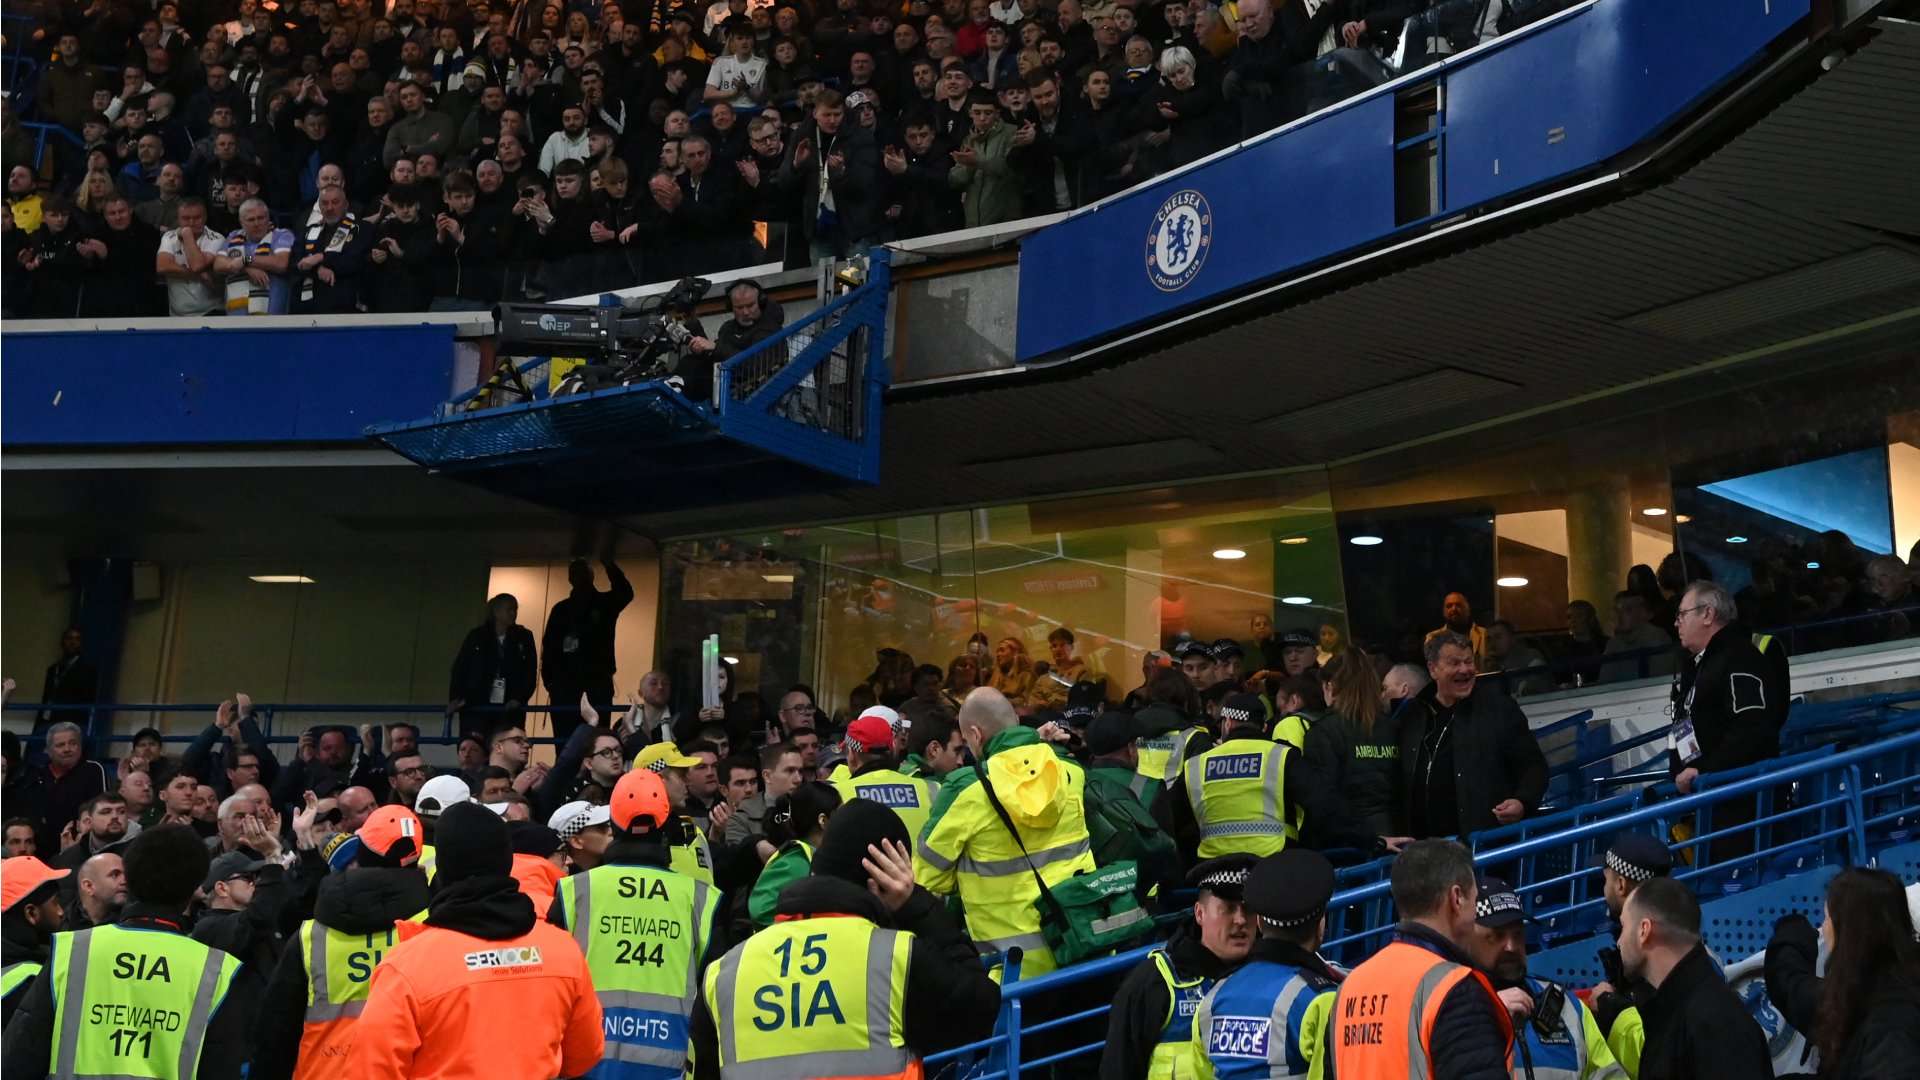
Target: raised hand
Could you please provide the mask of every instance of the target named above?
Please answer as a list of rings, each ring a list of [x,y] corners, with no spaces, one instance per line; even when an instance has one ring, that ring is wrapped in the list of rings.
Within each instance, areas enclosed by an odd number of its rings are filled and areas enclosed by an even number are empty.
[[[887,838],[880,845],[868,844],[868,856],[862,859],[862,865],[869,876],[868,889],[891,912],[898,912],[914,894],[913,864],[910,855],[899,843]]]

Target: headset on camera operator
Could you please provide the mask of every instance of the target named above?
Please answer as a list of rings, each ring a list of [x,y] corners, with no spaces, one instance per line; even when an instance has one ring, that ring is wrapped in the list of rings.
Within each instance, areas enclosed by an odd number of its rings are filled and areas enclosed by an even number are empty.
[[[758,343],[779,333],[784,325],[784,312],[779,302],[771,298],[758,283],[749,279],[743,279],[728,287],[727,296],[731,314],[711,339],[701,335],[691,340],[679,370],[685,384],[684,393],[697,401],[711,398],[714,368]],[[785,362],[782,354],[772,359],[762,377]],[[750,382],[760,381],[749,372]]]

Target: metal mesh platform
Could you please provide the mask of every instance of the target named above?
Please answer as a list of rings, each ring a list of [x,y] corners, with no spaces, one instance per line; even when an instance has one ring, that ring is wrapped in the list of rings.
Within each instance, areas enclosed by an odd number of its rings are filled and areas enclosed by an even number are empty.
[[[816,491],[879,480],[881,400],[889,378],[884,349],[890,283],[885,251],[875,251],[865,283],[716,368],[716,406],[695,403],[659,381],[472,411],[456,411],[463,399],[448,403],[433,418],[367,429],[369,436],[418,464],[489,490],[584,514],[620,514],[763,497],[770,492]]]

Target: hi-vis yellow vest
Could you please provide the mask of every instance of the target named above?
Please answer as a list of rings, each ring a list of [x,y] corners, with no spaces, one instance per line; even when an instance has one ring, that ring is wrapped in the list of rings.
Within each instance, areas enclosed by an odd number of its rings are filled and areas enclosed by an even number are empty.
[[[1257,738],[1233,738],[1188,761],[1185,770],[1186,793],[1200,834],[1198,855],[1202,860],[1240,852],[1261,856],[1277,853],[1299,836],[1295,825],[1285,819],[1284,767],[1287,755],[1295,752],[1290,745]]]
[[[793,1078],[877,1078],[917,1076],[921,1064],[904,1042],[904,999],[913,934],[884,928],[854,916],[783,921],[752,936],[707,970],[703,989],[716,1022],[721,1080],[789,1080]]]
[[[222,1003],[241,961],[180,934],[107,925],[56,935],[48,969],[54,1006],[52,1060],[54,1076],[65,1078],[140,1078],[147,1080],[190,1080],[196,1074],[209,1021]]]
[[[929,819],[933,796],[933,786],[925,780],[910,778],[894,769],[873,771],[841,778],[832,782],[844,801],[858,797],[881,803],[895,812],[906,826],[909,838],[917,841]]]
[[[718,891],[708,884],[667,870],[641,865],[606,865],[562,879],[555,894],[566,926],[583,951],[602,1010],[605,1048],[597,1076],[675,1080],[684,1074],[688,1053],[688,1024],[718,904]]]
[[[298,946],[307,971],[307,1004],[294,1080],[342,1080],[351,1075],[346,1064],[352,1047],[352,1031],[367,999],[373,970],[397,941],[393,928],[367,935],[332,930],[309,919],[298,930]]]
[[[1142,737],[1135,740],[1137,754],[1136,777],[1130,786],[1136,796],[1146,800],[1157,790],[1150,785],[1169,786],[1180,776],[1191,740],[1204,729],[1194,726],[1159,735]]]

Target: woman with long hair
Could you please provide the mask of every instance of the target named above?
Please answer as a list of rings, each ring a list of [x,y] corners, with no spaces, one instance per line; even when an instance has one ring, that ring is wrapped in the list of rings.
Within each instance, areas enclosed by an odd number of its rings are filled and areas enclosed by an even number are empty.
[[[1324,703],[1347,737],[1346,758],[1339,786],[1354,822],[1379,835],[1396,835],[1393,794],[1398,762],[1397,723],[1383,706],[1381,681],[1370,656],[1357,647],[1351,647],[1331,658],[1319,671]]]
[[[948,705],[956,710],[972,690],[983,684],[979,661],[970,653],[964,653],[951,660],[946,673],[942,696]]]
[[[1570,642],[1566,651],[1566,658],[1575,663],[1572,673],[1578,677],[1580,685],[1591,685],[1599,681],[1600,657],[1604,654],[1608,639],[1595,606],[1588,601],[1577,599],[1569,602],[1566,612],[1568,622]]]
[[[1034,682],[1033,665],[1023,642],[1013,637],[1001,638],[994,648],[994,659],[990,667],[986,684],[1001,692],[1015,707],[1027,704]]]
[[[1882,1080],[1920,1076],[1920,949],[1904,888],[1898,878],[1886,871],[1856,867],[1842,871],[1828,885],[1823,923],[1818,933],[1801,914],[1781,918],[1765,953],[1765,977],[1768,997],[1789,1023],[1808,1036],[1820,1053],[1819,1080]],[[1824,978],[1815,973],[1821,944],[1829,950]]]
[[[749,916],[756,930],[772,924],[777,897],[786,884],[808,875],[813,855],[826,835],[830,817],[841,806],[842,798],[832,785],[818,781],[806,781],[768,807],[765,823],[767,841],[777,849],[763,868],[751,892],[748,904]]]

